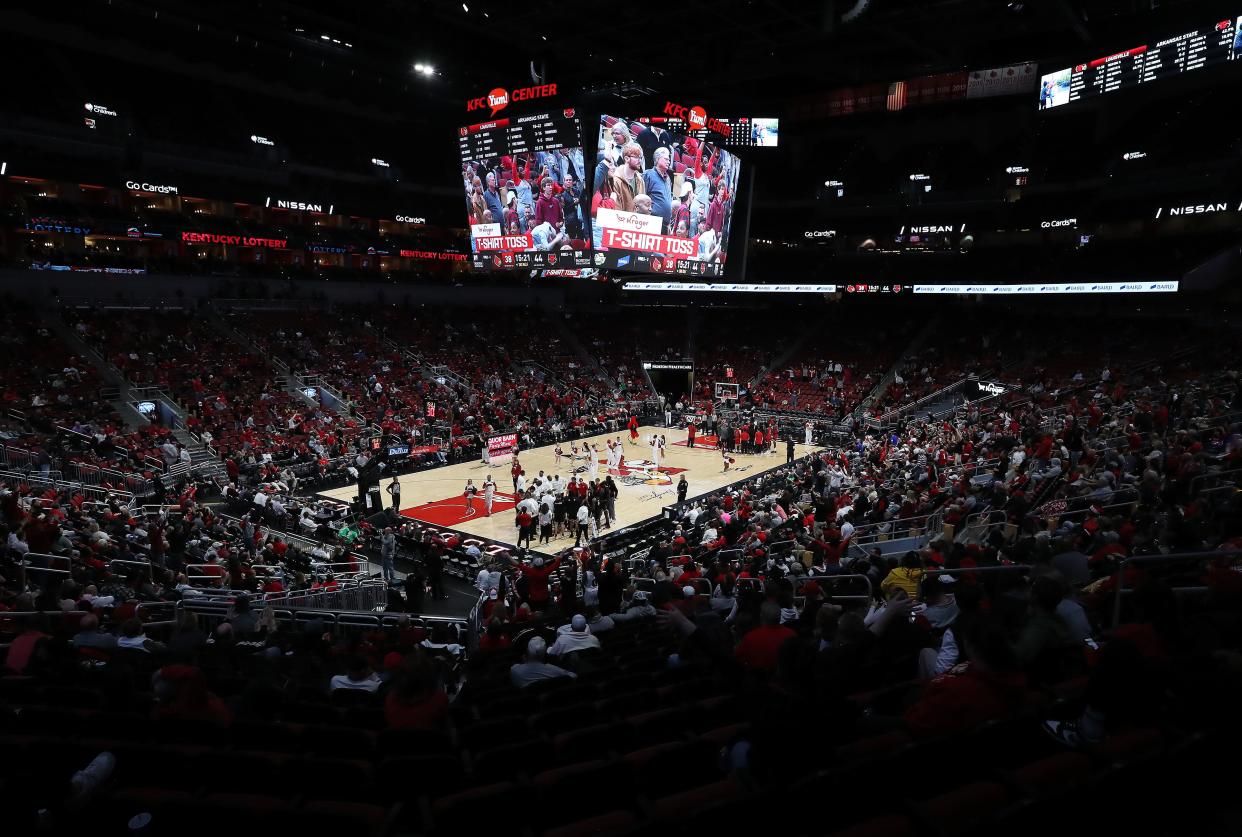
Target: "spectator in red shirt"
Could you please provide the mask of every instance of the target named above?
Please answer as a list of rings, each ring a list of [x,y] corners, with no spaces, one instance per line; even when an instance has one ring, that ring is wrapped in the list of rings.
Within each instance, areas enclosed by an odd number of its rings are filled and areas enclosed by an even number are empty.
[[[448,699],[436,680],[434,666],[421,653],[403,663],[394,685],[385,700],[384,710],[387,727],[394,729],[443,729],[448,716]]]
[[[747,668],[760,671],[770,672],[775,670],[781,646],[787,641],[794,638],[797,634],[791,629],[780,625],[780,606],[774,601],[766,601],[761,605],[760,614],[761,624],[746,634],[734,651],[735,659]]]
[[[536,557],[530,566],[521,565],[522,572],[527,581],[527,599],[533,610],[544,610],[549,602],[549,591],[548,580],[560,565],[559,557],[548,563],[541,557]]]
[[[1019,710],[1024,706],[1026,695],[1026,679],[1020,668],[1016,654],[1000,624],[982,621],[964,637],[964,646],[970,662],[965,664],[965,671],[954,669],[930,682],[918,702],[904,714],[906,728],[914,735],[922,737],[951,734],[972,728],[986,721],[1001,718]]]

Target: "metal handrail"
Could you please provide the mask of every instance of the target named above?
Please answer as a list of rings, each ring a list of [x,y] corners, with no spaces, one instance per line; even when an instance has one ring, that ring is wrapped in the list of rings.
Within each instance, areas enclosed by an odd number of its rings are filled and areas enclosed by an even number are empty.
[[[1198,562],[1210,559],[1229,559],[1235,561],[1242,557],[1242,550],[1231,550],[1136,556],[1127,557],[1120,562],[1116,575],[1112,626],[1120,625],[1122,595],[1125,590],[1126,569],[1133,565],[1171,563],[1188,560]]]

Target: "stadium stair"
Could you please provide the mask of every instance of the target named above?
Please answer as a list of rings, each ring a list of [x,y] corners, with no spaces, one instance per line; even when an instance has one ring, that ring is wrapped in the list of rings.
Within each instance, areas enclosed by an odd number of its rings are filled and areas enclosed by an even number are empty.
[[[925,323],[923,327],[911,340],[903,352],[894,362],[886,373],[876,384],[871,391],[859,404],[855,409],[853,415],[855,419],[860,419],[871,407],[880,395],[885,392],[893,382],[898,371],[914,353],[918,351],[932,334],[936,333],[940,323],[939,318],[933,316]]]

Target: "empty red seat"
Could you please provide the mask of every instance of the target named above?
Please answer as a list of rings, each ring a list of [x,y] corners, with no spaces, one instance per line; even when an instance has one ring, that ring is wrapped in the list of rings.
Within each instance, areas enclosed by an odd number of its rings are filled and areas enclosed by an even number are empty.
[[[1090,759],[1081,753],[1066,752],[1039,760],[1014,771],[1012,776],[1021,786],[1038,795],[1044,795],[1068,789],[1089,779],[1092,771]]]
[[[617,837],[637,832],[640,827],[639,817],[628,811],[612,811],[607,813],[581,820],[544,831],[544,837]]]
[[[553,825],[588,816],[597,809],[600,789],[606,789],[610,799],[626,800],[631,798],[629,765],[616,761],[594,760],[545,771],[533,777],[532,784],[537,794],[540,824]]]
[[[932,798],[920,804],[920,812],[938,833],[950,837],[969,833],[983,822],[1002,811],[1010,801],[1010,794],[1004,786],[995,782],[974,782]]]
[[[865,821],[844,829],[831,832],[829,837],[914,837],[917,833],[914,822],[908,817],[890,814]]]
[[[657,799],[653,804],[653,816],[662,821],[678,820],[683,822],[695,811],[726,800],[740,793],[743,789],[740,783],[731,777],[726,779],[697,787]]]
[[[629,744],[635,748],[648,745],[683,739],[689,716],[683,708],[670,708],[628,717],[626,721],[633,733]]]
[[[302,835],[322,835],[326,837],[338,837],[343,834],[357,834],[363,837],[379,837],[386,832],[390,817],[391,808],[384,806],[336,800],[318,800],[307,802],[298,812],[282,825],[281,832]]]
[[[482,813],[503,815],[510,827],[525,825],[529,818],[529,791],[523,792],[514,782],[502,782],[478,787],[436,800],[431,805],[431,830],[433,834],[455,837],[475,833]],[[409,812],[408,805],[402,822],[409,823]]]

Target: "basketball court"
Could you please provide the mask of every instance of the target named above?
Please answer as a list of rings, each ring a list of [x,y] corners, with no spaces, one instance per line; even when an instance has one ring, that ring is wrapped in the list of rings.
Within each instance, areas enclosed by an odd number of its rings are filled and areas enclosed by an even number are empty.
[[[676,485],[683,472],[689,484],[688,498],[708,493],[731,483],[782,466],[786,460],[784,441],[773,451],[757,455],[733,454],[735,461],[728,472],[722,472],[722,454],[714,447],[703,447],[699,438],[694,448],[685,447],[685,430],[643,425],[639,430],[640,443],[630,444],[628,431],[599,435],[576,441],[581,450],[586,442],[595,445],[599,481],[609,475],[606,464],[607,440],[622,437],[625,455],[624,469],[612,474],[619,491],[613,530],[626,527],[660,516],[663,507],[677,502]],[[517,531],[514,525],[511,460],[507,457],[489,467],[476,460],[401,476],[402,516],[508,544],[516,544]],[[563,455],[558,466],[552,444],[518,453],[529,485],[541,470],[548,477],[558,475],[565,481],[575,474],[582,480],[591,480],[587,457],[570,458],[571,442],[561,443]],[[480,490],[469,509],[463,496],[467,478],[480,487],[489,472],[498,486],[491,516],[486,514]],[[651,461],[651,447],[642,441],[653,433],[665,435],[667,446],[658,471]],[[533,537],[532,551],[552,554],[574,543],[572,535],[555,539],[541,547]],[[356,497],[356,487],[351,485],[322,493],[326,496],[351,501]],[[794,456],[801,457],[818,448],[797,443]],[[392,498],[382,491],[385,508]]]

